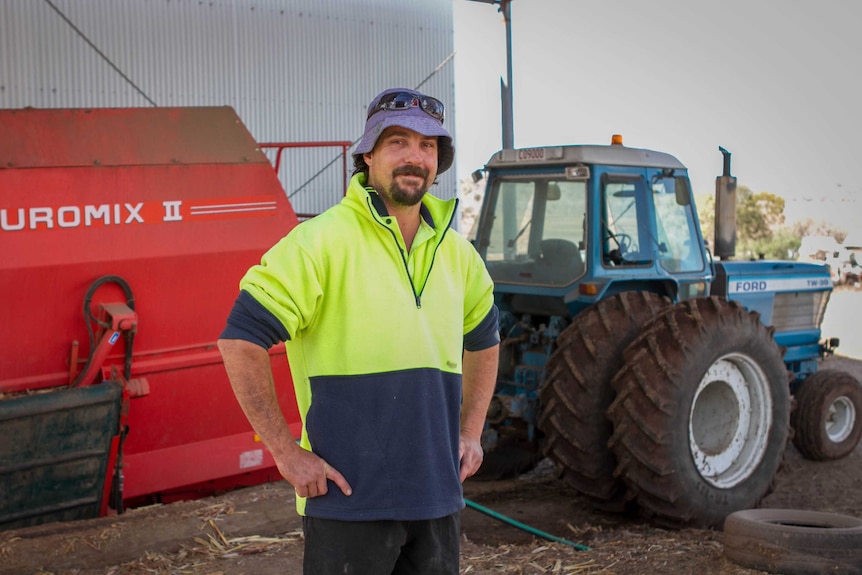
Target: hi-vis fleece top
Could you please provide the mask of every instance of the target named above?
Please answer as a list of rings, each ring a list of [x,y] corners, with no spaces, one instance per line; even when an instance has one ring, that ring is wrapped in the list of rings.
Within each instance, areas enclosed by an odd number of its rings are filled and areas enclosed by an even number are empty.
[[[297,500],[297,510],[302,515],[341,520],[419,520],[437,518],[457,512],[464,506],[459,467],[462,350],[478,351],[498,344],[497,310],[493,302],[493,283],[474,247],[450,227],[458,200],[443,201],[426,193],[422,201],[422,222],[408,254],[395,218],[390,217],[377,193],[364,187],[365,175],[356,175],[341,203],[294,228],[250,269],[240,282],[241,291],[221,338],[244,339],[268,347],[284,339],[303,427],[300,445],[320,455],[344,475],[354,491],[348,498],[331,482],[326,496]]]

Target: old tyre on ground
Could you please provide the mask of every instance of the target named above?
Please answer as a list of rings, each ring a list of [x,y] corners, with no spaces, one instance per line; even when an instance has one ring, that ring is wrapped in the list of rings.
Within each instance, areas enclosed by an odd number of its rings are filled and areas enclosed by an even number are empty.
[[[832,460],[844,457],[854,450],[862,435],[862,385],[849,373],[836,370],[821,370],[804,379],[796,395],[797,405],[792,415],[792,425],[795,431],[793,441],[795,446],[804,457],[813,460]]]
[[[624,292],[605,299],[579,313],[558,338],[557,347],[546,365],[545,382],[540,392],[541,411],[539,427],[545,435],[543,452],[558,465],[562,478],[570,485],[585,496],[598,508],[611,511],[622,511],[625,507],[625,486],[612,475],[617,462],[607,445],[612,429],[605,413],[615,395],[609,382],[621,365],[623,350],[637,335],[645,323],[661,310],[670,307],[670,299],[647,292]]]
[[[608,412],[614,428],[610,443],[619,463],[615,473],[627,484],[629,494],[655,523],[673,527],[719,527],[729,513],[754,507],[771,490],[775,474],[781,464],[789,433],[790,399],[788,380],[781,353],[772,336],[774,329],[763,326],[757,313],[748,312],[738,303],[714,297],[682,301],[656,317],[624,352],[625,364],[612,381],[617,395]]]
[[[862,519],[831,513],[786,509],[752,509],[735,512],[727,517],[724,527],[724,554],[729,560],[749,568],[790,575],[830,574],[862,575]]]

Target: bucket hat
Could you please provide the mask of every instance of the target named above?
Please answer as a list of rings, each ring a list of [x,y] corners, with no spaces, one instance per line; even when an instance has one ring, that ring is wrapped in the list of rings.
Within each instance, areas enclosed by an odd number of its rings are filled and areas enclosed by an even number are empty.
[[[426,136],[438,136],[438,166],[437,173],[441,174],[451,167],[454,159],[453,138],[443,126],[443,104],[438,100],[411,89],[393,88],[384,91],[377,95],[368,106],[365,130],[362,138],[352,154],[354,158],[373,150],[378,138],[387,127],[398,126],[411,130]]]

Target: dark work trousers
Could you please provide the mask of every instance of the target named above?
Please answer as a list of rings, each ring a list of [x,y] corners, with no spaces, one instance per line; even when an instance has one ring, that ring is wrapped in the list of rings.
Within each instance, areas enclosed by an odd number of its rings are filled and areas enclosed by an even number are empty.
[[[303,522],[305,541],[303,575],[459,575],[460,512],[438,519],[415,521],[343,521],[304,517]]]

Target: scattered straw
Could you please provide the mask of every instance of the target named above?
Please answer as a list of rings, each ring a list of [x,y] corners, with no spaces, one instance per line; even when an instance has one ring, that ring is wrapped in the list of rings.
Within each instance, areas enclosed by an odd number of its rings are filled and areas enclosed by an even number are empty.
[[[233,515],[235,512],[235,504],[231,501],[226,501],[221,503],[208,506],[195,510],[194,514],[200,517],[203,517],[205,522],[215,519],[223,515]]]
[[[291,532],[281,537],[264,537],[255,535],[231,538],[226,537],[215,522],[211,519],[208,524],[214,533],[208,533],[206,539],[199,537],[193,539],[201,546],[194,550],[200,553],[204,553],[214,557],[225,558],[276,551],[291,543],[301,540],[302,536],[300,531]]]

